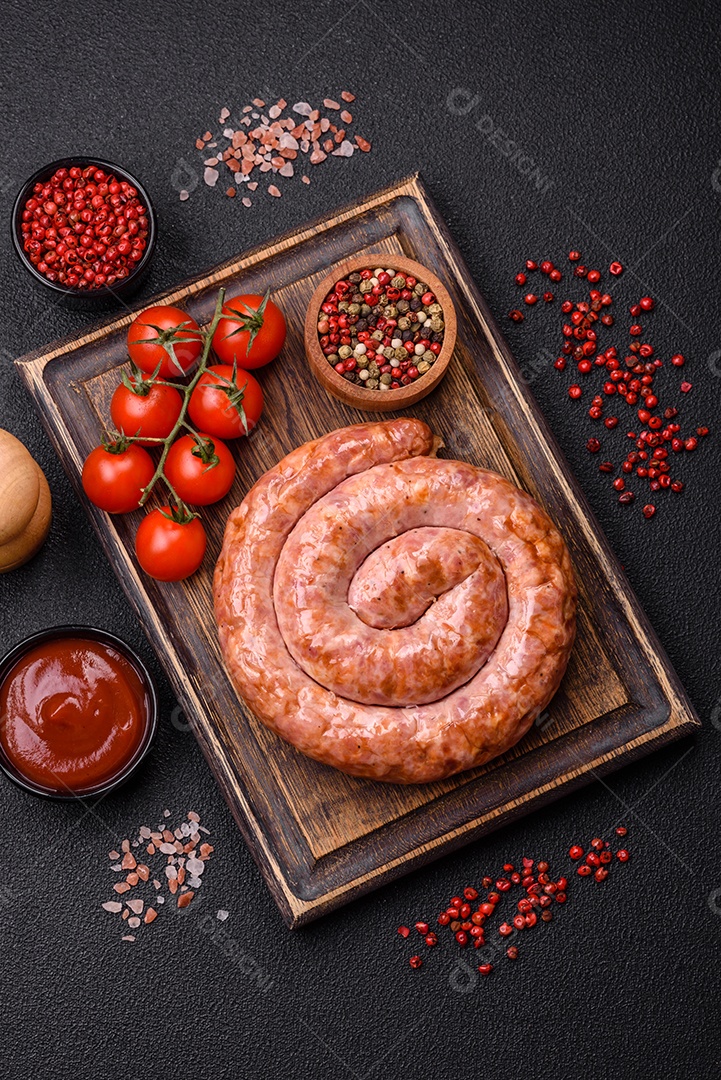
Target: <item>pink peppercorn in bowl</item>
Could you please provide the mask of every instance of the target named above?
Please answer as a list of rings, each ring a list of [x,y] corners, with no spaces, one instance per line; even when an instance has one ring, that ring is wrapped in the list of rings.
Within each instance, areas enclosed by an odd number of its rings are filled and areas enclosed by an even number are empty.
[[[436,275],[419,263],[400,255],[382,253],[356,256],[338,265],[319,283],[308,306],[305,324],[305,351],[311,371],[326,391],[345,403],[363,411],[396,411],[412,406],[430,393],[444,377],[455,347],[457,319],[449,293]],[[341,312],[354,326],[338,335],[340,346],[344,336],[348,339],[345,349],[329,355],[322,325],[325,313],[340,318],[341,309],[336,301],[343,299],[336,292],[340,284],[348,287],[342,295],[352,297],[357,288],[367,300],[366,282],[376,281],[378,301],[373,304],[370,315],[363,316],[365,308],[361,302]],[[417,322],[410,323],[411,313],[417,318],[420,312],[425,320],[437,319],[438,332],[422,335]],[[342,373],[347,353],[366,374],[365,384],[355,380],[356,369]],[[383,309],[386,322],[381,329],[374,319],[375,308]],[[388,304],[394,308],[392,332],[387,330]],[[364,364],[370,350],[375,352],[375,367]],[[402,310],[394,311],[405,291],[409,297]],[[386,333],[380,340],[371,340],[378,327]],[[390,348],[393,356],[381,356],[379,344],[385,351]],[[378,383],[386,378],[388,388],[381,392]],[[404,290],[400,285],[401,278],[412,287]],[[389,269],[397,276],[397,284],[390,278]],[[414,291],[422,286],[425,291],[420,296]],[[360,325],[364,328],[358,335],[353,329]],[[364,347],[357,358],[356,353],[359,344]],[[385,268],[378,277],[375,271],[381,267]],[[358,321],[356,306],[363,321]],[[334,292],[334,302],[327,306]],[[402,320],[410,322],[406,328]]]
[[[114,164],[92,156],[79,156],[57,160],[36,171],[21,188],[14,205],[12,219],[13,242],[20,260],[34,278],[56,293],[90,302],[122,297],[133,291],[145,275],[154,251],[157,234],[156,216],[147,191],[130,173]]]

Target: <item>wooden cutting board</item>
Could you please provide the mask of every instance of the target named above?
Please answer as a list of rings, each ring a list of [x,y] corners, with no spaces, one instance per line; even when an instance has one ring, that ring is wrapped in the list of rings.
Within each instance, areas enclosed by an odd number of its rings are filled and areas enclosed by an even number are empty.
[[[267,402],[262,420],[250,437],[234,445],[239,472],[228,499],[204,512],[210,555],[201,571],[186,583],[160,584],[141,574],[133,557],[133,539],[141,513],[111,518],[87,503],[79,483],[83,458],[100,440],[125,354],[129,313],[17,360],[19,370],[36,403],[46,429],[90,517],[118,577],[164,667],[236,819],[289,927],[298,927],[368,891],[696,728],[698,719],[525,384],[503,338],[421,180],[416,175],[357,204],[241,256],[157,298],[184,306],[202,325],[210,320],[220,284],[233,294],[271,290],[288,318],[289,336],[281,359],[259,373]],[[262,473],[297,445],[333,429],[362,420],[396,415],[360,413],[339,403],[309,379],[302,342],[306,306],[319,280],[333,264],[367,251],[370,265],[379,262],[375,253],[403,254],[432,268],[450,290],[459,320],[455,354],[442,385],[407,413],[424,419],[446,442],[441,454],[500,471],[543,503],[568,541],[580,587],[578,637],[562,688],[528,736],[507,755],[479,769],[441,783],[415,787],[391,786],[355,779],[306,758],[267,730],[238,702],[219,657],[210,585],[227,514]]]

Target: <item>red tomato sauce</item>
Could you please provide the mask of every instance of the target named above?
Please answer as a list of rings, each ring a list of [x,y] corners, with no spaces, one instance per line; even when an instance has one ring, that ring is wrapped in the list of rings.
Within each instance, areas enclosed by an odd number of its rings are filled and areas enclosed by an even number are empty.
[[[0,741],[7,757],[22,776],[35,783],[56,791],[81,791],[112,779],[131,760],[141,744],[149,719],[147,691],[140,676],[128,660],[110,645],[87,638],[68,638],[42,642],[21,656],[8,673],[0,688]]]

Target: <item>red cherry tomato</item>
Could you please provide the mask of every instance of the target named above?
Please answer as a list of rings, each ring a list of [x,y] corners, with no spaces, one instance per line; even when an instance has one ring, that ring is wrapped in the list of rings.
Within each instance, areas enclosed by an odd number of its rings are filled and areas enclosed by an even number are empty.
[[[243,370],[237,369],[235,384],[233,380],[233,368],[229,365],[215,365],[208,368],[202,375],[191,396],[188,408],[189,415],[197,428],[214,436],[226,439],[233,439],[249,433],[258,421],[263,409],[263,394],[260,386],[253,376]]]
[[[225,497],[232,485],[235,474],[235,462],[226,445],[218,439],[199,433],[200,445],[193,435],[186,435],[172,444],[165,465],[165,474],[178,495],[185,503],[193,505],[209,505]]]
[[[178,391],[172,387],[143,380],[139,377],[131,376],[129,380],[131,387],[122,382],[114,392],[111,402],[110,411],[113,422],[117,430],[129,436],[144,436],[141,445],[154,445],[148,440],[165,439],[171,433],[179,417],[182,406],[182,399]]]
[[[167,304],[150,308],[138,315],[128,328],[128,349],[132,362],[145,373],[152,374],[159,368],[159,377],[166,379],[178,379],[189,373],[196,365],[202,350],[202,339],[199,334],[198,324],[182,309]]]
[[[185,579],[197,571],[205,554],[207,539],[203,525],[196,516],[186,520],[174,520],[170,506],[152,510],[143,520],[136,534],[135,547],[137,559],[143,570],[152,577],[161,581],[177,581]]]
[[[240,368],[252,370],[265,365],[277,357],[286,339],[286,321],[281,311],[266,293],[265,297],[257,295],[241,295],[230,300],[223,308],[223,315],[213,336],[212,347],[218,357],[223,363],[232,365],[235,361]]]
[[[155,467],[148,453],[136,444],[129,444],[126,449],[121,449],[122,443],[96,447],[85,461],[82,474],[82,485],[87,496],[95,505],[109,513],[127,513],[137,508],[144,489],[154,475]]]

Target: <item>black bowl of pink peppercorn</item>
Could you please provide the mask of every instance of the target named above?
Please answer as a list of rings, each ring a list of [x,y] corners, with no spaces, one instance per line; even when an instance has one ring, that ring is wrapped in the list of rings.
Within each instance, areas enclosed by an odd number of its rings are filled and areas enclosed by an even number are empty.
[[[145,275],[154,251],[157,234],[156,216],[147,191],[127,170],[96,157],[77,156],[57,160],[36,171],[24,184],[17,196],[12,214],[12,232],[15,249],[24,266],[35,279],[56,293],[90,302],[123,297],[135,289]]]

